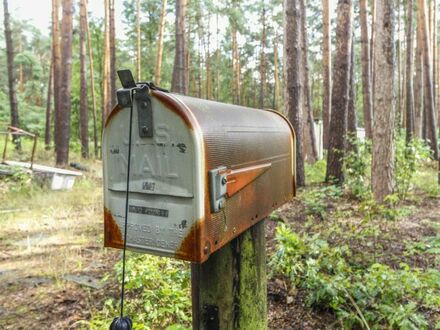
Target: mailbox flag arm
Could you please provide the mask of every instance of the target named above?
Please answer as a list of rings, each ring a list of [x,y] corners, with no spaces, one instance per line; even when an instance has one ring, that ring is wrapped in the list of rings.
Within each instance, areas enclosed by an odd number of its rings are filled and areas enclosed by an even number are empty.
[[[224,206],[226,198],[230,198],[256,179],[269,169],[273,165],[270,163],[265,163],[263,164],[250,166],[232,170],[227,168],[225,165],[209,171],[210,193],[211,211],[215,213],[219,212]]]
[[[234,170],[230,170],[226,177],[227,179],[227,189],[226,196],[231,197],[253,181],[258,177],[268,170],[272,165],[270,162],[265,164],[259,165],[242,168]]]

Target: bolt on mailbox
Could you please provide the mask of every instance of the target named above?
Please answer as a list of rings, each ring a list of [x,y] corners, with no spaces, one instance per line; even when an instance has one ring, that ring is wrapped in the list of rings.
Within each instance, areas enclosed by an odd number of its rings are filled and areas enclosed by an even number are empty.
[[[289,200],[295,195],[295,135],[292,127],[286,118],[278,112],[267,110],[260,110],[179,95],[160,90],[149,84],[134,84],[118,91],[118,104],[107,117],[103,135],[104,199],[104,244],[108,247],[122,248],[125,225],[125,214],[129,120],[131,106],[133,106],[127,236],[127,248],[153,254],[172,257],[198,263],[204,262],[210,255]]]

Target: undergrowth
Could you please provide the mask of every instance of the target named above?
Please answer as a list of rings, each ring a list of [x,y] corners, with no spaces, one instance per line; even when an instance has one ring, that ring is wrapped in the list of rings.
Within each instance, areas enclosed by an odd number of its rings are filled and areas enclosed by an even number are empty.
[[[361,327],[367,329],[381,329],[385,327],[403,329],[428,329],[428,322],[421,311],[435,313],[440,311],[440,271],[436,269],[423,270],[401,263],[399,269],[393,269],[385,264],[371,263],[367,268],[352,262],[352,253],[348,245],[333,246],[323,239],[320,234],[298,234],[294,232],[285,225],[280,225],[276,231],[277,250],[270,262],[273,272],[288,277],[291,281],[292,285],[306,290],[307,294],[306,299],[308,306],[317,309],[327,309],[334,312],[345,328]],[[436,327],[440,326],[439,319]]]
[[[132,253],[128,253],[126,268],[126,297],[124,305],[125,313],[133,319],[133,329],[156,329],[179,330],[188,329],[191,323],[190,276],[189,265],[170,259]],[[95,314],[88,324],[91,329],[108,329],[110,320],[119,314],[119,299],[110,298],[106,300],[103,309]],[[106,279],[120,284],[122,271],[122,262],[118,262],[115,267],[115,272]]]

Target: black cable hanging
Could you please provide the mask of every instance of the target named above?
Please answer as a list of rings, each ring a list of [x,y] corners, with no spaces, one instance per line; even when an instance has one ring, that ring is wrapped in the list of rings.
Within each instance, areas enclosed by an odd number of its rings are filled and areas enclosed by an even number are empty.
[[[120,300],[121,305],[120,312],[120,316],[115,318],[112,322],[110,326],[110,330],[132,330],[132,321],[129,316],[124,316],[124,305],[125,283],[126,252],[127,232],[128,217],[129,201],[129,186],[131,157],[132,135],[133,102],[132,101],[130,106],[129,125],[128,153],[127,168],[126,190],[125,213],[124,241],[123,247],[122,266],[121,299]],[[133,100],[135,89],[131,89],[131,99]]]

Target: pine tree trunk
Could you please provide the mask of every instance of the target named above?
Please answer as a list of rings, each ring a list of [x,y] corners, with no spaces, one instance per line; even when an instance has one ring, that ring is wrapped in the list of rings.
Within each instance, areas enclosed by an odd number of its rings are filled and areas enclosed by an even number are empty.
[[[97,113],[96,94],[95,90],[94,71],[94,62],[92,45],[87,12],[87,3],[85,3],[86,10],[85,15],[87,34],[88,49],[89,59],[90,81],[93,109],[93,129],[94,149],[94,153],[95,157],[98,157],[98,148],[97,117]]]
[[[308,141],[307,145],[308,145],[309,152],[307,153],[308,159],[312,163],[316,161],[318,158],[317,144],[316,144],[314,123],[312,105],[312,101],[310,87],[310,81],[308,54],[308,36],[306,24],[307,13],[306,11],[305,0],[300,0],[301,16],[302,17],[301,24],[301,35],[303,51],[302,52],[303,77],[304,95],[304,109],[306,112],[306,116],[305,125],[306,129],[304,134],[305,136],[305,141]]]
[[[58,127],[56,137],[55,135],[56,151],[56,164],[59,166],[64,166],[68,165],[69,153],[70,127],[71,101],[72,49],[72,38],[73,26],[72,22],[73,16],[73,4],[72,0],[63,0],[62,4],[63,14],[61,25],[62,48],[61,57],[61,79],[60,102],[60,108],[57,114],[55,123]]]
[[[60,31],[59,12],[61,0],[52,0],[52,51],[53,73],[53,85],[54,109],[55,119],[57,118],[61,105],[60,99],[61,83],[61,59],[60,36]],[[55,123],[54,128],[54,139],[56,139],[58,127]],[[58,145],[55,142],[55,151]]]
[[[377,0],[375,29],[377,33],[374,48],[374,69],[376,73],[376,80],[374,94],[375,99],[374,104],[373,150],[372,157],[372,188],[374,196],[377,202],[383,202],[384,198],[393,192],[394,186],[394,129],[395,109],[394,80],[395,60],[394,37],[394,0]]]
[[[141,81],[141,35],[140,16],[140,10],[141,12],[140,4],[140,0],[136,0],[136,73],[137,81]],[[159,40],[160,42],[161,33],[160,35],[161,30],[159,28]],[[159,48],[159,44],[158,42],[158,46]],[[162,15],[161,18],[162,20]],[[156,83],[156,78],[155,81]]]
[[[185,32],[186,12],[187,0],[176,0],[176,40],[175,55],[171,90],[176,93],[187,94],[188,92],[188,68],[186,58],[187,46],[186,48]]]
[[[217,47],[216,54],[216,100],[219,101],[220,99],[220,93],[221,89],[220,82],[220,74],[221,60],[220,55],[221,57],[220,48],[220,38],[219,19],[219,15],[220,14],[216,13],[216,38],[217,42],[216,49]]]
[[[302,108],[301,110],[303,90],[302,92],[301,53],[301,13],[299,0],[284,0],[284,50],[285,102],[285,107],[288,117],[294,128],[296,135],[296,182],[298,187],[305,186],[304,161],[302,143]]]
[[[240,56],[239,52],[237,36],[238,30],[238,23],[236,22],[234,17],[230,16],[229,20],[230,20],[232,43],[232,58],[233,80],[233,104],[241,104],[241,95],[240,91],[241,87],[240,79],[241,75],[240,60]],[[238,0],[232,0],[232,6],[235,11],[238,11],[239,4]]]
[[[357,128],[356,105],[356,98],[355,75],[355,63],[354,36],[354,32],[353,34],[351,46],[350,66],[349,91],[349,98],[347,112],[347,150],[352,151],[356,149],[356,145],[354,142],[357,137]]]
[[[371,72],[370,51],[369,36],[368,38],[367,0],[360,0],[360,15],[361,37],[361,42],[362,50],[361,48],[362,74],[363,107],[364,121],[365,132],[368,139],[372,139],[372,103],[371,86],[372,88],[371,79]]]
[[[426,13],[426,4],[424,0],[418,0],[419,16],[419,20],[421,23],[423,51],[424,76],[425,88],[425,103],[426,119],[428,135],[430,138],[430,145],[434,158],[438,160],[438,149],[436,128],[435,107],[432,76],[432,64],[431,45],[429,37],[428,24]]]
[[[417,33],[416,31],[417,39],[417,45],[415,57],[415,67],[416,71],[414,91],[415,123],[414,121],[415,131],[415,136],[418,138],[422,138],[423,115],[424,103],[424,89],[423,83],[424,79],[423,70],[423,54],[422,49],[423,45],[422,40],[422,26],[417,19]]]
[[[273,54],[274,58],[274,98],[273,107],[275,110],[280,111],[281,104],[280,99],[281,98],[280,93],[280,86],[279,73],[278,56],[278,52],[277,35],[274,40],[274,50]]]
[[[374,94],[375,86],[375,81],[374,60],[374,54],[375,40],[376,32],[375,28],[376,16],[376,4],[377,0],[371,0],[372,4],[371,17],[371,25],[370,46],[370,67],[371,73],[370,71],[371,82],[372,104],[372,118],[374,118],[374,102],[375,98]]]
[[[51,61],[49,74],[49,78],[47,90],[46,112],[45,131],[45,149],[48,150],[50,149],[51,139],[51,115],[52,93],[53,85],[52,87],[53,75],[53,61]]]
[[[110,37],[109,35],[110,47],[110,100],[109,111],[117,104],[116,97],[116,43],[115,20],[115,6],[114,4],[115,0],[109,0],[109,12],[110,16],[109,29]]]
[[[18,128],[20,127],[20,123],[18,110],[18,106],[15,86],[14,67],[14,48],[12,39],[12,35],[10,23],[10,14],[8,8],[8,0],[3,0],[4,18],[4,29],[6,44],[6,51],[8,79],[9,101],[10,105],[11,121],[11,125]],[[13,135],[13,140],[15,144],[15,148],[18,150],[21,150],[21,144],[20,140],[18,136]]]
[[[105,13],[104,18],[104,45],[103,50],[104,54],[103,56],[102,79],[102,123],[104,123],[107,116],[111,109],[111,103],[110,92],[111,88],[110,79],[110,31],[109,22],[110,18],[109,7],[109,0],[104,0],[104,9]]]
[[[412,27],[413,23],[413,0],[407,0],[407,4],[406,33],[406,112],[406,141],[408,142],[412,139],[414,132],[414,104],[413,81],[413,31]]]
[[[83,158],[89,158],[89,145],[88,122],[88,108],[87,89],[86,54],[86,33],[87,29],[86,14],[86,0],[80,0],[80,27],[79,31],[80,37],[80,130],[81,150],[81,154]]]
[[[24,75],[23,66],[21,62],[19,65],[19,92],[22,93],[24,92]],[[22,37],[23,36],[20,36],[19,41],[19,53],[21,53],[23,52]]]
[[[329,139],[330,124],[331,110],[331,48],[330,27],[330,23],[329,0],[322,0],[323,8],[323,103],[322,107],[323,119],[323,143],[324,149],[328,149]]]
[[[349,92],[350,64],[350,59],[352,36],[353,12],[353,4],[351,0],[339,0],[337,7],[336,50],[336,54],[333,69],[332,110],[330,125],[329,143],[327,163],[326,181],[336,180],[339,184],[344,181],[343,166],[343,158],[346,146],[345,142],[347,129],[347,112]]]
[[[263,109],[265,108],[266,90],[266,56],[265,52],[266,46],[266,9],[263,4],[263,7],[261,17],[261,25],[262,29],[261,34],[261,38],[260,61],[260,85],[259,104],[259,108]]]
[[[208,100],[212,99],[212,90],[211,67],[211,63],[210,44],[211,40],[210,26],[211,16],[209,12],[208,11],[207,17],[208,23],[207,40],[206,47],[207,45],[206,54],[206,64],[205,62],[206,68],[206,97]]]
[[[162,63],[163,47],[164,32],[165,26],[165,18],[166,14],[167,0],[162,0],[159,25],[159,33],[157,47],[156,63],[155,72],[155,81],[156,85],[160,85],[161,81],[161,67]]]

